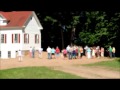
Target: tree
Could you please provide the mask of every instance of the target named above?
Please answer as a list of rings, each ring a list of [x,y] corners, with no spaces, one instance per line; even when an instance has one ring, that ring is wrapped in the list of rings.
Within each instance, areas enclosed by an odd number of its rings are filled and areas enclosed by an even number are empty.
[[[116,16],[112,17],[112,16],[108,18],[108,16],[106,12],[99,11],[95,11],[87,12],[88,11],[84,12],[85,16],[84,19],[86,20],[85,23],[81,22],[82,24],[81,26],[82,30],[79,34],[79,38],[81,39],[82,43],[89,45],[95,45],[99,44],[104,46],[107,47],[108,47],[108,46],[113,44],[113,40],[117,37],[116,36],[117,31],[116,31],[119,26],[115,23],[118,19],[119,20],[118,16]]]
[[[43,46],[50,45],[51,43],[51,46],[55,45],[60,45],[61,49],[62,48],[67,45],[72,43],[80,45],[98,45],[102,46],[107,47],[110,45],[115,45],[116,43],[119,47],[120,41],[116,38],[120,38],[120,13],[118,12],[113,12],[95,11],[72,11],[68,12],[62,11],[58,11],[60,12],[48,12],[40,13],[38,12],[37,14],[43,26],[44,30],[42,30],[42,40]]]

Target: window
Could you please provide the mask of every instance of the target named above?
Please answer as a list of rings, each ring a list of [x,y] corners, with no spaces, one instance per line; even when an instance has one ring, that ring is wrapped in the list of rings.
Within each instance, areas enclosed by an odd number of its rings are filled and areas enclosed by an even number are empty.
[[[1,43],[6,43],[6,34],[1,34]]]
[[[35,43],[38,44],[39,42],[39,34],[35,34]]]
[[[3,23],[7,23],[7,20],[3,20]]]
[[[18,34],[15,34],[14,41],[16,43],[18,43]]]
[[[24,34],[24,43],[29,43],[29,34]]]
[[[4,40],[5,38],[3,33],[1,36],[1,43],[4,43]]]
[[[20,43],[20,34],[12,34],[12,43]]]
[[[1,50],[0,52],[0,59],[1,57]]]
[[[11,58],[11,51],[8,51],[8,58]]]

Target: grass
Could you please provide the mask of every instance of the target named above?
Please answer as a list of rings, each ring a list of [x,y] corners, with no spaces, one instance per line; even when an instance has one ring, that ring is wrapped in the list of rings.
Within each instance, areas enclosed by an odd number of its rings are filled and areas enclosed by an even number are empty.
[[[0,70],[0,79],[81,79],[81,77],[67,73],[65,73],[61,71],[53,70],[46,67],[25,67],[21,68],[17,68],[2,70]]]
[[[87,64],[83,66],[97,66],[106,67],[113,70],[120,70],[120,58],[116,58],[115,60],[109,61],[104,61],[91,64]]]

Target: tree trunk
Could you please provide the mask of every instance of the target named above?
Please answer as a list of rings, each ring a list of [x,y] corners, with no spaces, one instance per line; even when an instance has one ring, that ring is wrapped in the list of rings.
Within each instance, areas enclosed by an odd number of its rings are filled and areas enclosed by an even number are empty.
[[[74,45],[74,39],[75,33],[75,29],[74,27],[71,31],[71,36],[70,45]]]
[[[72,44],[73,34],[71,30],[71,32],[70,43],[71,47],[73,43]]]
[[[61,32],[62,44],[62,49],[64,49],[64,41],[63,30],[61,28]]]

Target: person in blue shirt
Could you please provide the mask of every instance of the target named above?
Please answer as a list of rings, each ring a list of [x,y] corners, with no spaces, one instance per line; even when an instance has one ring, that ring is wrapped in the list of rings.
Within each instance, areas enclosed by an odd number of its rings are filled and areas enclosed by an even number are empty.
[[[52,57],[53,58],[55,59],[55,49],[53,48],[51,49]]]
[[[91,50],[88,46],[87,52],[87,56],[89,60],[91,57]]]

